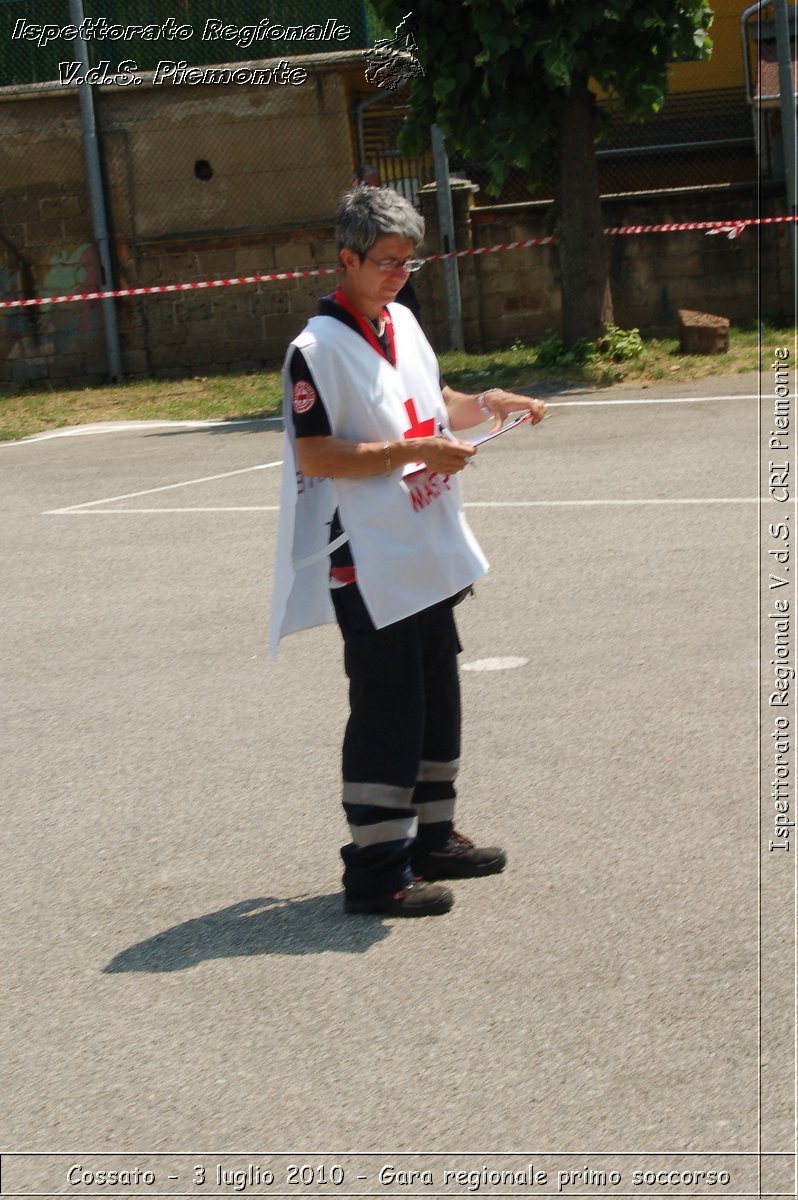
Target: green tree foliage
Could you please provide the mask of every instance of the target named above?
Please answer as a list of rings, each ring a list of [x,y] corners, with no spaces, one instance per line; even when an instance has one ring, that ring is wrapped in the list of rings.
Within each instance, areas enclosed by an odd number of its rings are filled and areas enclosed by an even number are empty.
[[[704,0],[464,0],[456,8],[447,0],[426,0],[412,11],[418,58],[425,71],[411,83],[412,119],[405,133],[405,148],[419,150],[431,124],[438,123],[450,147],[488,165],[494,186],[499,189],[511,167],[522,169],[534,181],[552,172],[561,249],[564,332],[567,340],[598,336],[603,324],[612,320],[594,151],[596,86],[619,99],[628,115],[639,118],[656,112],[666,100],[669,64],[677,60],[708,58],[712,46],[707,33],[713,15]],[[384,23],[396,27],[408,11],[408,0],[372,0]]]

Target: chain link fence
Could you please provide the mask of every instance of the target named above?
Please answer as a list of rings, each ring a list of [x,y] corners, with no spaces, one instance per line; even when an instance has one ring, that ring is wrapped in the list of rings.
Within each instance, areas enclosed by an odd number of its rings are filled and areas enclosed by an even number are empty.
[[[598,106],[597,123],[601,132],[596,151],[601,195],[605,196],[755,182],[759,173],[753,115],[743,88],[730,88],[698,93],[671,94],[660,112],[646,121],[628,121],[617,103],[606,101]],[[490,175],[486,164],[451,156],[452,168],[481,186],[477,204],[487,206],[550,200],[554,197],[550,179],[534,184],[520,171],[512,170],[497,196],[490,191]]]

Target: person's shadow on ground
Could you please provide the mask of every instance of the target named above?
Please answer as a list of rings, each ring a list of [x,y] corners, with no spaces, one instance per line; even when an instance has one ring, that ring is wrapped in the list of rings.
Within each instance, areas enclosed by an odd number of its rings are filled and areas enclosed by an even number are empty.
[[[167,972],[185,969],[214,958],[277,954],[301,955],[325,952],[362,953],[389,935],[391,929],[373,918],[353,918],[343,913],[340,892],[332,894],[283,898],[261,897],[242,901],[225,909],[192,919],[161,932],[120,952],[103,969],[103,973],[144,972]]]

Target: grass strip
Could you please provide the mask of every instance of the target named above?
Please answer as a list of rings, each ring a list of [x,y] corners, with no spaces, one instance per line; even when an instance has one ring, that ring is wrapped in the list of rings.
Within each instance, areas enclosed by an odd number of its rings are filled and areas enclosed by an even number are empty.
[[[280,413],[282,398],[281,371],[265,370],[256,374],[191,376],[184,379],[132,381],[77,389],[55,388],[0,389],[0,440],[13,440],[55,429],[99,422],[146,420],[252,420]],[[539,346],[517,343],[510,348],[481,355],[451,350],[438,355],[443,376],[454,389],[476,392],[490,385],[531,393],[579,384],[599,388],[623,381],[697,380],[712,376],[758,371],[769,364],[775,347],[794,344],[795,330],[768,327],[731,330],[729,351],[721,355],[681,355],[677,339],[644,339],[640,356],[619,363],[604,355],[584,364],[561,362],[542,368],[537,362]]]

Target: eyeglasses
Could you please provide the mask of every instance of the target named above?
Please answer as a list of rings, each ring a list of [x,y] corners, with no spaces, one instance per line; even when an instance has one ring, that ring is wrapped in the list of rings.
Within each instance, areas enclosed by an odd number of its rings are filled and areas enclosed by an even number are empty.
[[[405,272],[414,273],[421,269],[425,260],[412,258],[400,261],[395,259],[379,260],[373,259],[368,255],[364,255],[368,260],[372,262],[384,273],[400,270]]]

